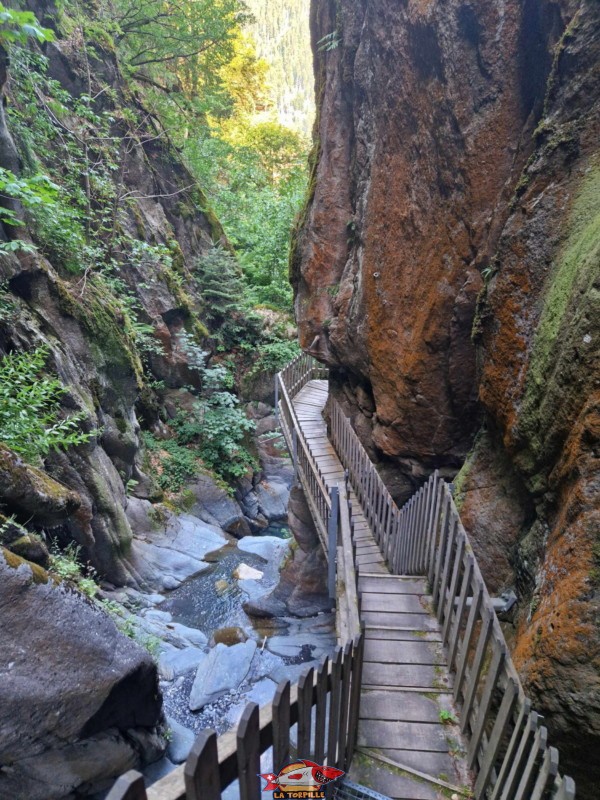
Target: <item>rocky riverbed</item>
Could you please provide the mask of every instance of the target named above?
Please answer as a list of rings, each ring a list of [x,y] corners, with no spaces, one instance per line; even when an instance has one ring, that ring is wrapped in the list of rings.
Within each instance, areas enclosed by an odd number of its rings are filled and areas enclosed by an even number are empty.
[[[335,644],[334,619],[323,596],[315,603],[315,579],[311,583],[304,607],[301,599],[302,585],[298,585],[315,544],[302,528],[296,541],[287,524],[288,499],[293,476],[288,459],[267,430],[258,438],[264,477],[257,485],[233,499],[206,479],[197,492],[197,501],[188,514],[175,514],[141,499],[131,498],[127,511],[136,535],[131,558],[132,571],[139,576],[140,588],[105,589],[103,593],[114,613],[121,614],[131,635],[150,650],[157,661],[170,743],[164,759],[145,768],[148,783],[159,778],[186,759],[197,732],[208,727],[222,733],[235,725],[248,701],[264,704],[271,701],[278,683],[284,679],[296,680],[308,664],[314,663]],[[282,598],[295,592],[291,612]]]

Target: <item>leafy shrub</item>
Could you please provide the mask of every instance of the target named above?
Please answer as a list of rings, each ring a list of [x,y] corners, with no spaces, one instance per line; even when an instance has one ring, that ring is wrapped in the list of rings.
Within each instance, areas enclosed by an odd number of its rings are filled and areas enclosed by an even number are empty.
[[[243,444],[246,434],[255,430],[255,423],[247,418],[243,410],[239,406],[239,400],[229,392],[216,392],[207,398],[202,398],[194,405],[194,416],[180,414],[174,421],[174,426],[177,432],[178,441],[184,444],[197,443],[198,453],[206,465],[226,481],[241,477],[255,466],[255,460]]]
[[[158,484],[163,491],[179,492],[189,480],[199,473],[199,455],[189,448],[172,439],[168,440],[157,440],[150,432],[143,432],[144,443],[149,452],[157,454],[160,458],[160,471],[156,478]]]
[[[97,432],[84,433],[80,427],[86,416],[85,411],[65,417],[61,416],[60,398],[67,392],[58,379],[44,376],[43,372],[48,352],[45,346],[32,351],[7,355],[0,362],[0,441],[32,463],[37,462],[52,449],[61,449],[88,442]]]
[[[93,599],[98,591],[98,587],[95,570],[88,566],[82,566],[79,559],[80,547],[72,541],[65,549],[61,550],[55,545],[51,548],[50,563],[50,570],[62,580],[72,583],[83,593]]]
[[[277,340],[260,345],[257,350],[257,357],[252,369],[248,372],[250,378],[261,373],[269,373],[273,374],[279,371],[288,363],[299,354],[300,350],[297,341],[281,340]]]

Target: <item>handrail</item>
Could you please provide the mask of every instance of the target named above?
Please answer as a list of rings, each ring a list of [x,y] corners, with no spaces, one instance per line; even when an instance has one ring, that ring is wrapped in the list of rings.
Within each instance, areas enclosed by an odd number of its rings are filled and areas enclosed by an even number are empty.
[[[133,769],[119,778],[105,800],[220,800],[222,791],[238,779],[241,798],[254,798],[260,795],[260,756],[272,749],[273,771],[276,775],[293,757],[310,759],[347,772],[355,749],[360,694],[364,643],[361,633],[342,647],[336,647],[332,656],[324,656],[316,670],[312,667],[306,669],[296,686],[285,680],[279,684],[272,702],[260,708],[254,703],[247,704],[236,730],[218,737],[213,730],[205,730],[199,734],[185,763],[146,790],[142,775]],[[291,728],[297,724],[297,741],[291,740]]]
[[[426,575],[429,581],[433,608],[441,628],[443,645],[447,648],[449,669],[454,678],[453,697],[460,710],[461,730],[469,742],[467,765],[476,773],[475,796],[478,800],[489,795],[492,800],[541,800],[545,798],[575,798],[575,785],[571,778],[559,776],[558,752],[547,744],[547,730],[531,707],[511,658],[499,620],[448,486],[436,471],[401,509],[396,505],[339,404],[330,398],[330,438],[344,467],[379,547],[391,572],[400,575]]]

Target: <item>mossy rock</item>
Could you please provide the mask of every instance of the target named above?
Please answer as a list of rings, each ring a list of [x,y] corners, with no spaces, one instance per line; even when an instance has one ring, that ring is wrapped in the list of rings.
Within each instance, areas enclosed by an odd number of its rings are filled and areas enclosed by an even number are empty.
[[[32,582],[35,584],[46,584],[53,580],[49,573],[39,565],[31,562],[12,552],[3,547],[0,547],[0,552],[7,566],[11,568],[16,569],[24,565],[30,569],[32,574]]]

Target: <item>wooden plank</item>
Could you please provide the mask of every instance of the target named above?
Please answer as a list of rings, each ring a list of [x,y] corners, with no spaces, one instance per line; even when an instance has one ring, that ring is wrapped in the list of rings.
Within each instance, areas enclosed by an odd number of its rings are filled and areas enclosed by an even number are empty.
[[[459,639],[459,634],[468,596],[470,589],[474,566],[474,558],[472,554],[468,554],[464,562],[464,568],[460,593],[456,611],[448,645],[448,665],[451,670],[455,668],[455,662]]]
[[[362,614],[362,618],[367,626],[374,625],[388,625],[392,627],[400,627],[408,629],[427,631],[438,631],[439,629],[437,622],[434,618],[427,614],[416,614],[375,611],[367,611],[363,605]]]
[[[401,578],[394,576],[394,580],[390,581],[385,578],[375,577],[369,577],[362,575],[359,580],[359,587],[363,594],[373,593],[382,594],[401,594],[428,595],[428,588],[425,580],[417,578],[413,579]]]
[[[417,641],[413,642],[405,641],[384,640],[367,638],[365,644],[365,661],[377,663],[401,664],[417,664],[436,665],[440,664],[439,646],[434,642]]]
[[[479,679],[483,665],[490,635],[492,630],[493,617],[493,613],[486,605],[482,610],[481,628],[475,653],[470,669],[469,677],[464,695],[464,700],[461,711],[461,731],[464,735],[466,731],[471,711],[476,695]]]
[[[387,748],[381,748],[378,752],[383,756],[388,758],[397,763],[401,763],[409,767],[420,771],[434,777],[438,777],[442,775],[453,777],[456,772],[456,764],[453,758],[449,753],[431,752],[422,752],[410,750]]]
[[[192,747],[184,768],[184,777],[186,793],[186,800],[221,800],[220,773],[217,744],[217,734],[212,730],[202,730],[197,737]]]
[[[335,765],[339,769],[344,767],[346,758],[346,749],[348,738],[348,725],[351,681],[352,669],[352,651],[353,645],[352,641],[347,641],[344,647],[342,662],[342,674],[340,704],[340,715],[338,733],[338,751]]]
[[[248,703],[242,714],[238,727],[236,738],[237,742],[237,757],[240,800],[259,800],[261,793],[259,777],[260,768],[259,708],[256,703]]]
[[[459,531],[453,570],[444,612],[444,621],[442,631],[443,640],[447,644],[450,631],[450,625],[452,620],[454,605],[458,588],[458,582],[466,544],[466,538],[464,532]]]
[[[439,796],[437,788],[433,785],[429,785],[406,774],[400,773],[396,770],[392,770],[384,764],[380,763],[376,760],[364,757],[355,760],[350,772],[350,779],[360,784],[366,785],[384,796],[393,800],[438,800]]]
[[[436,701],[417,693],[411,692],[400,692],[391,693],[384,691],[367,691],[363,692],[361,702],[360,719],[373,719],[414,722],[439,723],[439,707]]]
[[[455,702],[461,692],[467,666],[470,643],[481,607],[483,595],[483,584],[476,578],[474,593],[464,634],[461,643],[456,672],[455,687]]]
[[[404,664],[399,666],[395,664],[371,662],[365,659],[363,666],[363,686],[376,687],[398,687],[421,688],[425,690],[438,687],[441,682],[440,677],[437,673],[434,665],[415,664],[411,665]]]
[[[524,768],[521,774],[517,790],[514,796],[514,800],[530,800],[537,766],[542,758],[547,748],[547,729],[541,726],[536,732],[533,744],[530,751]]]
[[[467,758],[467,764],[471,770],[476,764],[479,749],[490,709],[493,694],[497,689],[500,673],[504,666],[506,655],[506,645],[501,637],[495,636],[493,644],[493,654],[491,663],[486,676],[481,698],[478,705],[476,718],[471,727],[471,733]],[[463,710],[464,715],[469,711]]]
[[[404,763],[385,756],[378,751],[361,748],[359,751],[363,754],[381,761],[393,767],[397,770],[404,772],[408,772],[417,778],[428,783],[432,783],[441,788],[453,792],[457,792],[462,795],[464,793],[464,789],[434,777],[420,770],[414,768]],[[397,753],[401,751],[394,751]]]
[[[363,611],[377,611],[399,613],[424,614],[428,614],[429,610],[427,607],[430,598],[426,595],[406,594],[389,594],[381,595],[374,593],[363,593]]]
[[[426,631],[402,628],[396,628],[389,626],[365,626],[366,638],[375,640],[402,641],[433,641],[441,644],[441,636],[438,631]]]
[[[434,724],[403,722],[384,720],[359,720],[358,737],[358,747],[388,747],[392,741],[397,748],[422,752],[448,752],[448,744],[443,726],[438,722]]]

